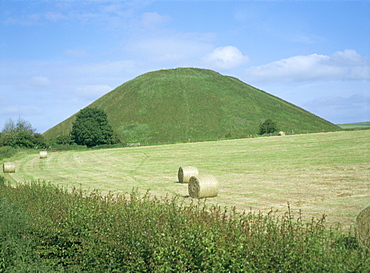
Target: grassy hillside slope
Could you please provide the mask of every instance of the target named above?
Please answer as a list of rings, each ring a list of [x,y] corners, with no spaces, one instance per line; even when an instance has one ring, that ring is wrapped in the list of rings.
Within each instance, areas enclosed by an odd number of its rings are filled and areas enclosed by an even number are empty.
[[[140,142],[144,144],[153,144],[222,139],[226,137],[239,138],[257,134],[260,123],[269,118],[273,119],[277,124],[280,130],[298,133],[330,131],[340,130],[340,128],[298,107],[244,83],[235,78],[222,75],[210,70],[191,68],[177,68],[179,69],[163,70],[147,73],[125,83],[97,100],[89,106],[102,109],[107,113],[109,122],[124,142]],[[69,134],[75,116],[73,116],[44,133],[45,138],[55,138],[59,135]]]
[[[6,178],[17,181],[44,180],[66,187],[74,186],[86,189],[98,189],[105,193],[109,191],[121,193],[130,193],[134,187],[142,193],[149,189],[152,194],[163,196],[167,194],[175,194],[186,198],[188,194],[187,184],[176,183],[178,167],[190,165],[198,167],[200,174],[213,174],[220,182],[220,191],[217,197],[209,199],[208,203],[248,210],[251,208],[268,212],[271,208],[286,211],[288,201],[295,212],[301,209],[305,215],[320,218],[322,214],[327,214],[330,222],[339,222],[346,226],[353,225],[355,216],[369,201],[370,153],[370,130],[359,130],[324,133],[229,140],[114,149],[60,152],[50,152],[47,159],[40,160],[38,153],[22,155],[6,161],[15,161],[17,166],[15,174],[6,174]]]

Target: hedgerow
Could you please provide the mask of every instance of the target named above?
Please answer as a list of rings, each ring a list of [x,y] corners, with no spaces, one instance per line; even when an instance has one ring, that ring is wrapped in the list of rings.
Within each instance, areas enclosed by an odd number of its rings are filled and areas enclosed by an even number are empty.
[[[13,187],[5,183],[0,183],[0,198],[17,207],[21,213],[27,216],[27,225],[17,233],[14,229],[9,230],[20,240],[27,237],[29,241],[26,253],[28,259],[39,263],[47,269],[52,269],[56,272],[367,272],[370,268],[368,251],[358,247],[352,234],[341,232],[339,228],[327,227],[324,216],[320,219],[313,219],[308,223],[303,222],[301,216],[294,217],[288,208],[284,216],[273,211],[268,214],[249,212],[240,213],[235,210],[216,206],[209,206],[204,202],[185,203],[182,198],[172,197],[158,198],[149,194],[141,195],[134,190],[129,196],[109,194],[103,195],[96,191],[87,192],[80,189],[67,189],[44,182],[21,183]],[[2,268],[0,272],[13,272]],[[1,211],[3,215],[9,212]]]

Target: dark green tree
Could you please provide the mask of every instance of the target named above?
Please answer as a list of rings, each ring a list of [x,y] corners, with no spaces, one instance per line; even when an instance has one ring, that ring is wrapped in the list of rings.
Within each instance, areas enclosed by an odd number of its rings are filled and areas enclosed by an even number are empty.
[[[77,115],[72,127],[71,135],[74,142],[79,145],[85,145],[89,147],[104,144],[111,144],[111,139],[113,135],[113,131],[112,127],[108,124],[107,115],[103,110],[95,108],[85,108],[80,111]]]
[[[263,123],[260,124],[259,131],[259,135],[268,134],[273,133],[278,130],[276,123],[270,119],[266,119]]]

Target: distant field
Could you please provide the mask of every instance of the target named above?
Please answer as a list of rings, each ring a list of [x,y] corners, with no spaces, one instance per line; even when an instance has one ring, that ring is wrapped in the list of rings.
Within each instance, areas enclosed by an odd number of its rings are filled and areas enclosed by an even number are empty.
[[[370,122],[362,122],[360,123],[355,123],[341,124],[337,125],[339,126],[343,129],[359,129],[370,128]]]
[[[352,225],[358,212],[370,202],[370,130],[361,130],[274,137],[266,137],[220,141],[99,150],[56,152],[49,152],[47,159],[39,159],[38,154],[24,155],[16,159],[16,173],[4,175],[17,181],[44,180],[67,187],[74,186],[86,189],[99,189],[104,193],[110,191],[121,193],[130,193],[134,187],[143,192],[148,190],[155,195],[177,194],[184,197],[186,201],[190,200],[186,184],[177,183],[177,171],[180,166],[192,165],[198,167],[201,174],[214,174],[220,183],[220,191],[218,196],[206,201],[211,204],[218,204],[222,206],[235,206],[241,210],[261,210],[266,212],[272,209],[286,212],[288,201],[294,213],[301,209],[307,219],[327,214],[329,223],[339,222],[346,227]]]

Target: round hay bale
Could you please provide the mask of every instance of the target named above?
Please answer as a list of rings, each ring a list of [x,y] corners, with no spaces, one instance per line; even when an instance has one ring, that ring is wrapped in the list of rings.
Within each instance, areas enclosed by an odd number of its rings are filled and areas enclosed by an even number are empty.
[[[277,134],[280,136],[285,136],[285,132],[281,131]]]
[[[183,166],[185,167],[180,167],[178,171],[178,181],[181,183],[188,183],[191,177],[194,176],[198,175],[198,170],[196,167],[190,166]]]
[[[3,163],[3,173],[15,173],[15,163],[13,162],[7,162]]]
[[[48,158],[47,157],[47,151],[40,151],[40,159]]]
[[[214,197],[218,195],[219,189],[219,184],[216,178],[212,175],[201,175],[197,176],[192,176],[189,181],[188,188],[189,195],[190,197],[199,199],[203,198]]]
[[[357,215],[355,224],[356,228],[356,237],[359,244],[361,246],[365,248],[370,248],[370,204],[368,204],[365,208],[361,210],[359,214]]]

